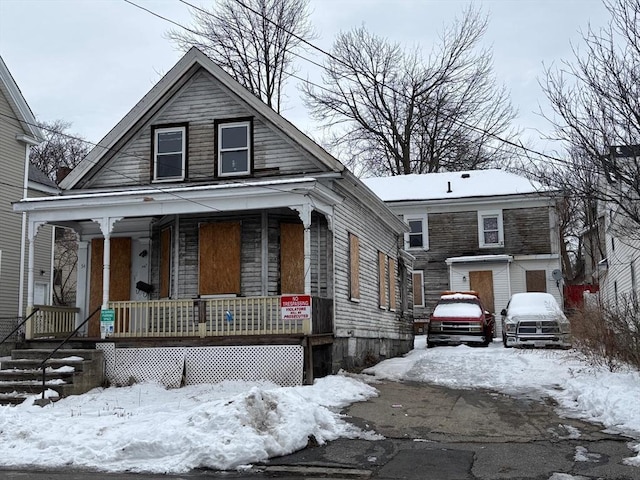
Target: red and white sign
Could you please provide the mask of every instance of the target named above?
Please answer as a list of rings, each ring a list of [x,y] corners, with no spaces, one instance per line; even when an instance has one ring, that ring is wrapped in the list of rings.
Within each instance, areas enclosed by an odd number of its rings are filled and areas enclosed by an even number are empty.
[[[282,320],[302,320],[311,319],[312,308],[311,303],[311,295],[282,295],[280,303]]]

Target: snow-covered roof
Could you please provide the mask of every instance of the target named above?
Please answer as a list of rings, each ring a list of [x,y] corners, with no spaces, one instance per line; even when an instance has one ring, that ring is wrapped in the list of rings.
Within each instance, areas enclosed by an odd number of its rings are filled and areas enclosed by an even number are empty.
[[[370,188],[384,201],[435,200],[462,198],[529,194],[548,191],[548,188],[537,182],[513,173],[498,169],[468,171],[402,175],[387,177],[363,178],[364,183]]]

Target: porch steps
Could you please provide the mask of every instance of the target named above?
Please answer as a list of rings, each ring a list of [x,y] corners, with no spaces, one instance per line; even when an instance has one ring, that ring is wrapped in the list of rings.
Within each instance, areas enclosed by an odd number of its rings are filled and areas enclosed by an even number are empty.
[[[95,387],[102,385],[104,377],[104,360],[102,351],[93,349],[60,349],[46,362],[45,383],[44,388],[42,382],[42,369],[38,368],[42,361],[50,355],[53,349],[23,349],[12,351],[11,359],[0,362],[0,405],[13,405],[21,403],[29,396],[43,393],[43,389],[56,391],[57,395],[53,395],[50,400],[54,401],[66,396],[84,393]]]

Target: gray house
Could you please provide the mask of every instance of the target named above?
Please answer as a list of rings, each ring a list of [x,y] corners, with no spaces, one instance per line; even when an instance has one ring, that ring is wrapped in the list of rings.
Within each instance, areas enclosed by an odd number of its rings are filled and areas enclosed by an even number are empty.
[[[14,209],[28,214],[29,238],[35,238],[40,224],[53,224],[72,228],[79,236],[77,310],[73,320],[33,321],[27,333],[33,339],[67,331],[87,320],[85,335],[106,352],[107,374],[113,382],[167,375],[190,382],[209,381],[226,370],[246,379],[260,371],[280,382],[283,367],[299,381],[304,361],[307,381],[316,375],[377,359],[403,354],[412,348],[412,305],[406,291],[410,286],[410,256],[403,255],[403,237],[407,225],[343,165],[235,81],[200,51],[192,48],[61,183],[62,193],[54,198],[24,199]]]
[[[52,279],[51,236],[51,227],[46,227],[42,229],[37,240],[33,245],[33,259],[32,278],[29,285],[26,280],[28,274],[26,261],[28,245],[25,241],[27,224],[25,215],[14,214],[11,204],[25,197],[36,197],[50,194],[56,190],[54,185],[40,172],[29,164],[28,158],[30,146],[42,142],[44,137],[34,118],[22,94],[1,57],[0,58],[0,164],[2,168],[2,184],[0,190],[0,224],[2,228],[0,239],[0,339],[4,338],[14,327],[18,318],[22,317],[25,312],[28,287],[32,289],[31,295],[35,304],[50,304]],[[6,353],[6,345],[0,353]]]
[[[551,292],[562,305],[562,289],[560,247],[560,239],[553,193],[538,183],[512,173],[495,169],[461,172],[451,172],[366,179],[365,183],[384,200],[392,210],[409,224],[410,230],[405,237],[405,249],[415,257],[413,276],[414,316],[417,322],[427,321],[441,293],[448,290],[473,290],[478,292],[486,308],[495,313],[504,309],[512,293],[530,291]],[[498,324],[496,335],[502,335]]]

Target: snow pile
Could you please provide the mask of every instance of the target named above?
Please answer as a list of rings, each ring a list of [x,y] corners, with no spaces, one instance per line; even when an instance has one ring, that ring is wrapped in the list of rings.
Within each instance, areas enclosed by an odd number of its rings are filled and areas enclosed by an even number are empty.
[[[376,434],[362,431],[344,421],[336,411],[352,402],[366,400],[378,394],[374,388],[359,381],[343,376],[332,376],[318,380],[313,386],[282,388],[269,383],[227,382],[215,385],[199,385],[170,390],[156,384],[143,384],[120,388],[96,389],[84,395],[69,397],[43,408],[32,406],[35,397],[16,407],[0,407],[0,463],[4,466],[29,467],[82,467],[102,470],[165,473],[182,473],[198,467],[230,469],[293,452],[305,447],[312,436],[319,444],[342,437],[376,439]]]
[[[364,371],[379,379],[406,380],[430,383],[455,388],[486,388],[517,396],[526,396],[535,398],[552,397],[558,402],[561,413],[577,418],[600,423],[612,431],[622,433],[640,440],[640,410],[638,402],[640,395],[640,372],[630,370],[611,372],[604,368],[590,365],[582,360],[574,350],[504,349],[500,343],[494,342],[489,348],[481,349],[464,346],[425,349],[425,336],[416,337],[415,348],[404,357],[387,360]],[[628,464],[640,467],[640,443],[630,447],[639,454],[626,460]]]

